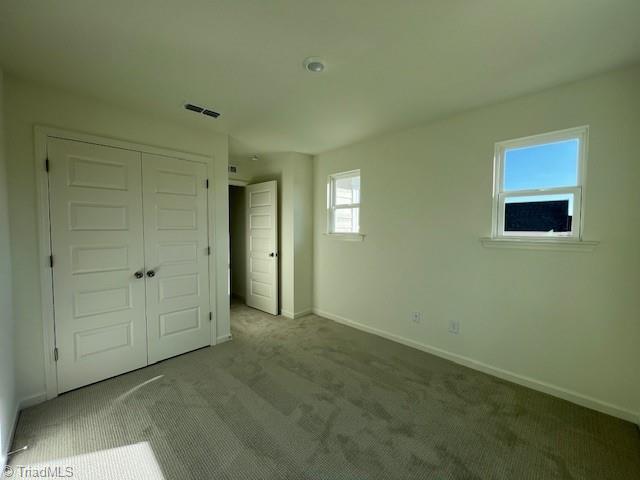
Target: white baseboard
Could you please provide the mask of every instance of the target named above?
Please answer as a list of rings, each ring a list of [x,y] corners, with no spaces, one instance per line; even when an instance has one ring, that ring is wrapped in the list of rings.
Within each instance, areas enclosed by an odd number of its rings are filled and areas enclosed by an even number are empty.
[[[45,392],[41,392],[24,398],[19,401],[19,411],[29,407],[45,402],[47,398]]]
[[[312,313],[314,311],[310,308],[303,310],[293,313],[285,310],[281,310],[282,317],[283,316],[291,319],[295,319],[303,317]]]
[[[0,464],[3,472],[8,460],[8,453],[11,449],[17,426],[20,414],[23,409],[42,403],[47,400],[45,391],[37,394],[26,397],[16,402],[16,406],[13,419],[7,447],[7,451],[0,452]]]
[[[313,313],[313,309],[309,308],[296,312],[295,311],[294,317],[295,319],[303,317],[309,315]]]
[[[0,462],[1,472],[4,472],[8,461],[8,453],[11,449],[17,426],[20,412],[21,409],[17,401],[14,411],[13,418],[11,422],[11,430],[10,430],[7,443],[0,453]],[[0,444],[3,440],[5,439],[0,439]]]
[[[230,334],[226,335],[224,335],[216,338],[216,345],[227,342],[232,340],[232,335]]]
[[[640,412],[632,411],[592,397],[529,377],[489,365],[479,361],[432,346],[420,343],[361,323],[314,307],[312,312],[317,315],[334,321],[402,344],[434,355],[505,380],[539,391],[597,411],[635,423],[640,425]]]

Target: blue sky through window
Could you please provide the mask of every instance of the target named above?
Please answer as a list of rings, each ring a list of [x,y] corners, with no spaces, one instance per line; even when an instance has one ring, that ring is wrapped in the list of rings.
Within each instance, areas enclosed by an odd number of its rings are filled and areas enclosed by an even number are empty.
[[[504,176],[503,185],[504,191],[561,187],[577,185],[577,177],[579,146],[579,139],[573,139],[553,143],[510,149],[505,150],[504,165]]]

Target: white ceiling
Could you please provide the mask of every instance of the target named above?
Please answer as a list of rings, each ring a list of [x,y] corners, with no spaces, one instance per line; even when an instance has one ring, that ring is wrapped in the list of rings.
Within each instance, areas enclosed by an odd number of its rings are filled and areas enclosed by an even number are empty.
[[[504,99],[640,61],[640,0],[158,0],[0,0],[0,65],[13,74],[159,115],[188,125],[230,133],[234,154],[275,151],[315,153],[348,144],[381,132],[398,129],[459,111]],[[186,112],[180,107],[185,100],[210,106],[223,114],[218,120]],[[326,72],[317,76],[301,68],[306,56],[320,56],[327,62]]]

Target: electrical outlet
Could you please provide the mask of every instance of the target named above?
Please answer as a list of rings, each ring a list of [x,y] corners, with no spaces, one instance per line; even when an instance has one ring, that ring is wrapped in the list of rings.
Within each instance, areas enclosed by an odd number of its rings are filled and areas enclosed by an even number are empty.
[[[460,333],[460,322],[455,320],[453,320],[449,322],[449,333],[456,334],[456,335]]]
[[[422,321],[422,313],[420,312],[412,312],[411,314],[411,318],[412,322],[417,323],[421,323]]]

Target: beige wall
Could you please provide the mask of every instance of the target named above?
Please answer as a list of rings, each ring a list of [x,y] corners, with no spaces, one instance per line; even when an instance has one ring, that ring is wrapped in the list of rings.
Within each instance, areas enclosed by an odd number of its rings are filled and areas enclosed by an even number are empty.
[[[234,186],[229,186],[229,222],[230,252],[231,288],[231,294],[243,300],[246,294],[246,238],[245,217],[246,213],[245,208],[245,191],[244,187]]]
[[[40,124],[161,147],[211,156],[215,158],[215,170],[212,184],[216,205],[215,216],[216,220],[213,246],[217,265],[223,265],[213,279],[217,294],[216,317],[217,337],[229,336],[229,323],[227,283],[228,241],[228,193],[227,188],[228,136],[202,130],[189,129],[157,119],[150,115],[135,113],[61,91],[36,85],[9,76],[5,83],[7,150],[12,259],[14,275],[14,302],[16,321],[16,339],[18,391],[20,398],[28,402],[41,400],[44,390],[44,364],[39,282],[34,159],[34,125]]]
[[[10,240],[8,206],[8,191],[6,170],[4,125],[3,78],[2,70],[0,70],[0,468],[4,465],[6,454],[10,448],[11,434],[17,412],[17,402],[15,389],[14,362],[14,318],[12,308],[12,285]]]
[[[450,358],[629,419],[637,419],[640,406],[640,276],[640,166],[638,142],[640,131],[640,66],[451,117],[447,119],[319,155],[314,162],[315,203],[314,304],[319,313],[411,342]],[[478,239],[490,235],[493,149],[494,142],[581,125],[590,125],[584,228],[585,239],[602,242],[593,252],[542,251],[483,248]],[[330,173],[361,168],[362,180],[361,229],[366,235],[364,242],[345,242],[322,235],[326,228],[326,178]],[[411,311],[423,311],[424,319],[420,325],[410,322]],[[447,333],[450,320],[460,321],[460,335]]]
[[[312,213],[312,158],[308,155],[289,152],[260,155],[259,160],[251,160],[246,157],[231,157],[229,163],[239,167],[239,171],[228,178],[242,180],[252,183],[275,180],[278,182],[279,207],[279,242],[280,304],[281,314],[291,317],[307,313],[311,310],[312,286],[312,227],[311,223]]]

